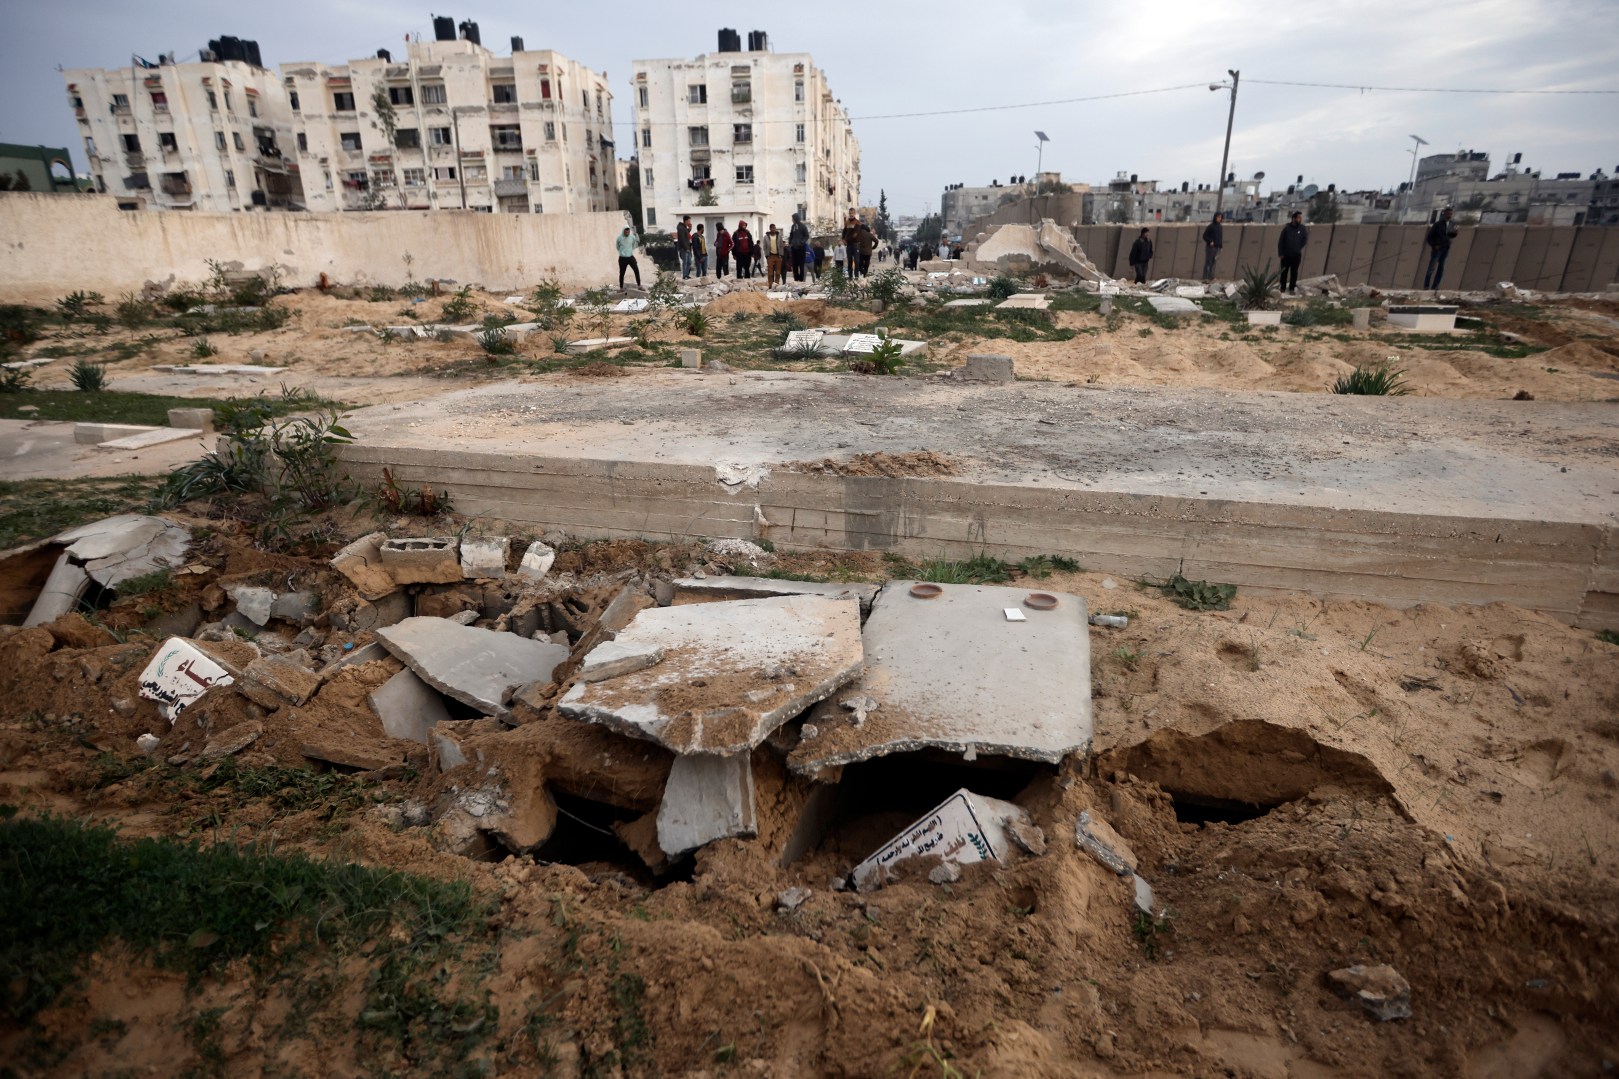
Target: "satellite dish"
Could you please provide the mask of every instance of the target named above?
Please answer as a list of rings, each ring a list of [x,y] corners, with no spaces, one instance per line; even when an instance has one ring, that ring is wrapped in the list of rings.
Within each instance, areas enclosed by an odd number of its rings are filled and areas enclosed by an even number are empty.
[[[1299,193],[1303,198],[1313,198],[1319,191],[1318,185],[1310,184],[1303,188]]]
[[[1262,181],[1266,175],[1264,171],[1260,171],[1255,173],[1253,179],[1256,181]]]

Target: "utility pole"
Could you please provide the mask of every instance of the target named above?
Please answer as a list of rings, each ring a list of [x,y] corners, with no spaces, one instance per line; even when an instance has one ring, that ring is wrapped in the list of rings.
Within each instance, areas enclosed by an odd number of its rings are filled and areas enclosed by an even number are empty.
[[[467,199],[464,172],[464,166],[459,145],[459,112],[457,108],[452,107],[452,122],[456,163],[456,173],[459,185],[461,204],[463,210],[467,209]]]
[[[1229,156],[1229,150],[1234,120],[1234,114],[1241,71],[1228,69],[1230,80],[1229,84],[1215,83],[1210,85],[1210,90],[1214,91],[1229,86],[1230,94],[1230,104],[1222,160],[1218,180],[1215,213],[1221,213],[1223,209],[1223,199]]]
[[[1411,169],[1407,187],[1402,196],[1398,223],[1403,223],[1404,214],[1408,208],[1409,198],[1414,186],[1414,177],[1417,164],[1417,157],[1420,146],[1427,145],[1427,141],[1416,135],[1408,136],[1413,140]]]

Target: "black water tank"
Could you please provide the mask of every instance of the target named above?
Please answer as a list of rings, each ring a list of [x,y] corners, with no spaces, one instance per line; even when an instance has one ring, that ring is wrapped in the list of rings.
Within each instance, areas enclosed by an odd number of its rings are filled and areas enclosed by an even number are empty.
[[[768,47],[767,33],[759,30],[749,31],[748,40],[748,51],[767,51]]]
[[[1130,182],[1133,184],[1138,182],[1138,174],[1130,174]]]
[[[718,31],[718,52],[741,52],[741,41],[740,34],[733,28],[723,28]]]
[[[435,40],[440,41],[451,41],[456,40],[456,29],[453,17],[441,16],[433,16]]]
[[[263,68],[259,46],[256,40],[249,40],[244,42],[246,61],[256,67]]]
[[[378,49],[376,53],[376,58],[384,60],[386,62],[391,62],[391,54],[389,50],[385,49]]]
[[[523,38],[519,36],[512,36],[510,40],[512,53],[517,53],[525,51]]]
[[[475,44],[481,45],[478,24],[470,20],[463,20],[459,25],[460,33],[461,37]]]

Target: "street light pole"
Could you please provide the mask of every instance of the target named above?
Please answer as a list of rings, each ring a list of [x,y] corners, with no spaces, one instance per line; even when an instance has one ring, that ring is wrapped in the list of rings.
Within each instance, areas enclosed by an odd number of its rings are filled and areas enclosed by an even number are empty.
[[[1406,190],[1402,197],[1400,213],[1400,223],[1403,223],[1404,214],[1408,207],[1409,197],[1414,187],[1414,176],[1417,163],[1418,147],[1429,144],[1418,135],[1411,135],[1413,146],[1411,150],[1412,162],[1410,176]]]
[[[1228,122],[1218,180],[1215,213],[1221,213],[1223,209],[1223,198],[1229,158],[1229,150],[1234,119],[1234,114],[1241,71],[1228,69],[1228,75],[1232,78],[1229,84],[1230,94],[1230,105],[1228,113]],[[1221,89],[1225,84],[1210,84],[1210,91]]]

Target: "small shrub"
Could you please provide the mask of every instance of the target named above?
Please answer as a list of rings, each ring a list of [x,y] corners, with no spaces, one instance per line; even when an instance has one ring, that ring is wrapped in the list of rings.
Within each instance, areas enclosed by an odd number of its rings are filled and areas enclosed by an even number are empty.
[[[1307,304],[1289,311],[1283,315],[1282,322],[1289,325],[1300,326],[1325,326],[1348,325],[1352,323],[1353,316],[1350,310],[1320,299],[1311,299]]]
[[[656,336],[657,325],[652,319],[638,319],[630,323],[627,329],[628,334],[640,348],[647,349],[654,348],[658,342]]]
[[[76,290],[67,296],[57,300],[56,305],[64,318],[70,320],[82,319],[88,312],[88,307],[92,304],[98,304],[102,301],[99,294]]]
[[[517,346],[515,340],[500,327],[490,327],[478,332],[475,337],[482,350],[490,356],[511,355],[517,353]]]
[[[550,339],[552,346],[554,352],[558,354],[567,354],[572,340],[566,335],[558,335],[553,335]]]
[[[33,374],[32,368],[0,368],[0,393],[11,394],[24,392],[29,388],[28,384]]]
[[[198,338],[194,343],[190,351],[191,356],[198,359],[203,359],[218,355],[218,349],[210,344],[207,338]]]
[[[367,299],[371,302],[386,302],[397,298],[397,292],[390,287],[382,285],[374,285],[368,290]]]
[[[1161,588],[1169,598],[1184,608],[1197,611],[1218,610],[1227,610],[1237,590],[1236,585],[1203,581],[1191,581],[1177,573]]]
[[[98,335],[103,335],[109,332],[114,322],[112,316],[102,312],[90,312],[85,319],[86,324]]]
[[[81,358],[75,362],[70,374],[70,378],[75,389],[87,393],[100,392],[106,389],[106,367]]]
[[[451,323],[464,323],[470,320],[479,308],[479,304],[472,298],[470,286],[464,286],[442,305],[441,320]]]
[[[991,299],[997,301],[1003,301],[1011,297],[1019,291],[1019,283],[1011,277],[1000,275],[990,280],[987,290],[987,296]]]
[[[431,517],[452,510],[452,500],[448,492],[435,491],[425,483],[418,491],[400,488],[389,467],[382,470],[383,480],[377,492],[377,501],[390,512]]]
[[[1280,298],[1279,275],[1271,271],[1269,262],[1262,268],[1246,268],[1237,286],[1236,296],[1240,307],[1246,310],[1268,310],[1275,307]]]
[[[679,278],[672,271],[660,269],[648,293],[649,310],[671,310],[684,305],[685,299],[679,287]]]
[[[867,291],[871,298],[882,302],[886,308],[900,299],[905,282],[904,276],[898,269],[890,268],[869,277]]]
[[[1404,370],[1392,367],[1392,357],[1376,365],[1357,366],[1351,373],[1339,377],[1332,386],[1332,393],[1346,395],[1372,395],[1395,396],[1408,395],[1410,391],[1403,380]]]
[[[784,343],[773,350],[774,357],[780,360],[791,361],[803,361],[814,360],[834,354],[832,350],[817,342],[812,343],[806,341],[791,345],[786,344],[784,339]]]
[[[117,320],[128,329],[136,329],[150,322],[156,314],[153,305],[131,293],[126,292],[120,299],[115,309]]]
[[[208,299],[199,289],[189,286],[180,286],[171,290],[160,299],[159,303],[173,311],[183,314],[207,303]]]
[[[701,308],[692,307],[685,310],[683,318],[686,332],[691,336],[704,337],[710,328],[710,321],[707,315]]]

